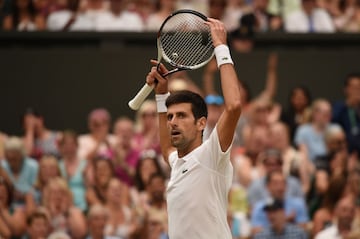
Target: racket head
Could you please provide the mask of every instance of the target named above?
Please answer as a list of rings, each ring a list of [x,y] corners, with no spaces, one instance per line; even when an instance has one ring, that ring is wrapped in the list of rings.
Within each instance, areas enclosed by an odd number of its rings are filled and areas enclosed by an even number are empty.
[[[158,32],[157,38],[158,56],[159,59],[163,58],[167,62],[180,70],[191,70],[200,68],[207,64],[214,56],[214,48],[211,35],[210,27],[204,23],[208,20],[206,16],[194,10],[183,9],[175,12],[168,16],[162,24]]]

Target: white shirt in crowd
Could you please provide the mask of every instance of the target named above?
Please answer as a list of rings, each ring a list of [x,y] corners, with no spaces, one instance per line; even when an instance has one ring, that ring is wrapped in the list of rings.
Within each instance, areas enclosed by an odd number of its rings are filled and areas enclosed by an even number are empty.
[[[336,225],[329,226],[331,227],[326,228],[318,233],[315,237],[315,239],[342,239],[341,235],[339,234],[338,229]]]
[[[310,16],[309,16],[302,10],[291,12],[285,19],[285,29],[287,32],[298,33],[306,33],[310,32],[325,33],[330,33],[335,32],[335,28],[331,18],[329,14],[324,10],[319,8],[314,10]]]
[[[57,11],[50,14],[47,20],[47,29],[51,31],[59,31],[64,30],[65,24],[66,26],[69,22],[74,13],[68,10],[60,10],[62,11]],[[68,31],[90,31],[94,30],[94,26],[90,19],[85,16],[82,14],[77,14],[73,23],[69,25]]]
[[[98,16],[95,22],[95,30],[98,31],[126,31],[139,32],[144,30],[144,25],[141,18],[135,13],[130,12],[128,11],[124,11],[120,14],[115,16],[112,12],[108,11],[109,12],[105,12]]]
[[[226,152],[222,152],[218,138],[216,127],[209,138],[200,146],[182,158],[178,157],[177,150],[169,155],[169,163],[171,167],[171,175],[167,190],[168,219],[169,225],[169,238],[174,239],[230,239],[232,238],[227,219],[228,192],[231,186],[233,169],[230,160],[230,147]]]

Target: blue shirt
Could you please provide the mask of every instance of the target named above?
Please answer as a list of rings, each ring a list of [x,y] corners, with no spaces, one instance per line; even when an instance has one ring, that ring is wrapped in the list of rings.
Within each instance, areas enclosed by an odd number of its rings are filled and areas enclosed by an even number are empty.
[[[297,226],[291,224],[287,224],[283,232],[284,233],[278,234],[271,229],[266,229],[259,233],[254,236],[254,239],[308,239],[309,237],[307,233],[301,228]]]
[[[287,216],[293,214],[291,213],[295,213],[295,219],[294,223],[298,224],[303,223],[307,223],[309,220],[308,212],[306,204],[304,199],[302,198],[290,197],[285,197],[284,203],[284,207],[285,213]],[[270,224],[267,217],[266,213],[263,209],[266,204],[266,200],[263,200],[255,204],[252,211],[251,218],[251,223],[252,227],[270,228]]]
[[[258,201],[265,200],[270,197],[270,195],[268,191],[266,186],[265,177],[263,177],[253,181],[248,189],[248,199],[251,205],[254,206]],[[294,177],[290,176],[289,175],[286,179],[287,183],[286,190],[286,197],[298,197],[302,198],[304,195],[302,190],[301,185],[298,179]]]

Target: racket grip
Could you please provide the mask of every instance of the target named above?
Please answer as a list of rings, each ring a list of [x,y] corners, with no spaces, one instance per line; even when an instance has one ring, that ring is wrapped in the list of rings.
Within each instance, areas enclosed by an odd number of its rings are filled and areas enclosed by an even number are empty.
[[[133,99],[128,102],[129,107],[134,110],[138,110],[139,109],[141,105],[147,97],[151,92],[153,89],[154,88],[146,83],[144,85],[138,92]]]

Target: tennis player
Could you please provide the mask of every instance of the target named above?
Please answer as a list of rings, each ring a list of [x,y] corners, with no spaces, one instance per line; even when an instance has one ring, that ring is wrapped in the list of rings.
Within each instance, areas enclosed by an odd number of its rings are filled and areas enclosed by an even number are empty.
[[[168,93],[168,82],[161,75],[168,71],[162,64],[158,72],[155,65],[147,75],[146,82],[150,85],[154,85],[155,89],[160,128],[160,143],[164,158],[171,167],[171,175],[167,190],[168,222],[170,239],[231,239],[231,233],[227,221],[228,194],[232,180],[233,169],[230,160],[230,152],[236,125],[241,113],[240,95],[237,76],[233,64],[227,43],[227,34],[223,23],[210,17],[207,23],[210,27],[218,67],[220,71],[221,85],[225,102],[225,108],[209,138],[204,143],[202,137],[207,119],[207,107],[202,97],[195,93],[188,91],[177,91],[172,94]],[[157,64],[156,60],[151,63]]]

